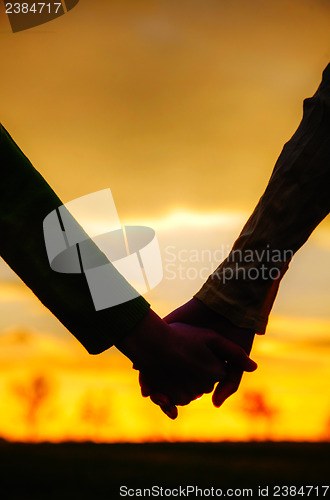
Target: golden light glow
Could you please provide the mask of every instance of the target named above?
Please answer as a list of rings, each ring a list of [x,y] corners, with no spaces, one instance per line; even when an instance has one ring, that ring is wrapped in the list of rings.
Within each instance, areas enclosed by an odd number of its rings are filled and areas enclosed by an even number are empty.
[[[105,441],[186,440],[220,440],[275,439],[312,440],[327,439],[330,404],[326,396],[330,371],[329,362],[330,346],[329,339],[330,319],[319,317],[287,316],[280,314],[272,314],[266,336],[256,338],[252,357],[260,364],[256,373],[244,375],[239,392],[218,409],[213,408],[210,395],[204,396],[190,405],[179,410],[179,418],[173,422],[148,400],[140,396],[136,372],[131,369],[130,362],[114,348],[96,357],[89,356],[79,344],[69,336],[23,285],[12,280],[6,280],[0,286],[3,307],[1,316],[7,316],[7,325],[0,338],[0,387],[2,394],[0,409],[2,416],[1,432],[6,439],[60,441],[64,439]],[[242,215],[221,213],[199,214],[198,221],[204,223],[194,226],[194,252],[203,255],[203,248],[216,249],[217,239],[214,232],[231,237],[241,224]],[[192,223],[196,214],[188,211],[176,215],[172,213],[158,221],[158,236],[161,241],[181,235],[178,250],[186,249],[185,257],[190,253]],[[165,271],[161,292],[154,290],[155,298],[152,303],[155,310],[166,312],[183,301],[180,277],[168,281]],[[22,312],[14,320],[9,314],[8,304]],[[187,265],[201,266],[203,262],[191,262]],[[283,285],[284,290],[292,285],[289,281]],[[145,223],[142,219],[135,219],[138,225]],[[311,241],[312,247],[318,240],[313,237]],[[205,239],[205,233],[211,233],[209,240]],[[227,229],[232,223],[231,234]],[[147,220],[151,224],[158,220]]]
[[[102,0],[80,3],[72,11],[54,22],[13,35],[0,1],[1,75],[1,121],[64,202],[110,186],[122,224],[147,225],[156,229],[164,263],[164,279],[160,285],[145,296],[161,316],[188,300],[225,256],[264,189],[283,144],[292,136],[302,116],[302,100],[314,93],[330,55],[330,8],[323,0],[301,0],[266,2],[260,0],[153,2],[112,2]],[[329,221],[324,221],[296,257],[282,283],[266,336],[256,338],[252,354],[260,366],[255,374],[245,374],[239,391],[219,410],[212,407],[209,394],[179,410],[180,416],[174,423],[140,394],[136,375],[127,359],[114,349],[96,357],[89,356],[22,283],[0,262],[0,437],[29,441],[70,439],[104,441],[259,439],[317,440],[330,438],[329,360],[330,340],[330,250]],[[106,226],[100,218],[91,222],[102,232]]]

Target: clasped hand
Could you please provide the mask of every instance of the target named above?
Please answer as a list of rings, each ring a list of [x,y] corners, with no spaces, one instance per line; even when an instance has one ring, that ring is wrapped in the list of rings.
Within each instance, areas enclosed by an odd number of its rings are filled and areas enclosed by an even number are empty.
[[[217,382],[212,399],[214,405],[218,407],[232,394],[237,390],[244,371],[254,371],[258,365],[248,357],[255,333],[246,329],[236,327],[224,318],[213,312],[196,299],[192,300],[173,312],[163,320],[151,310],[133,331],[128,334],[116,347],[134,362],[132,367],[140,371],[139,378],[142,396],[149,397],[172,419],[178,416],[177,406],[186,404],[206,393],[212,392]]]

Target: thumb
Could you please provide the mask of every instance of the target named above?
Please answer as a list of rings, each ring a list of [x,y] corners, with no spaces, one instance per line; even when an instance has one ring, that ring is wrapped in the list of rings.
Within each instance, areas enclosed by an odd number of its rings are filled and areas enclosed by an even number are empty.
[[[241,381],[242,373],[231,369],[228,371],[227,376],[223,381],[219,382],[213,394],[212,399],[213,403],[215,407],[220,407],[228,397],[235,393],[237,390]]]
[[[163,394],[152,389],[152,388],[148,383],[146,379],[143,374],[139,373],[139,380],[141,391],[142,397],[146,397],[150,396],[151,401],[155,404],[159,406],[166,415],[173,420],[177,418],[178,414],[178,411],[176,406],[170,402],[168,398]]]
[[[206,341],[207,344],[214,354],[222,360],[226,361],[232,365],[239,370],[251,372],[257,369],[257,363],[250,358],[244,350],[243,348],[226,338],[219,334],[214,334],[211,338]]]

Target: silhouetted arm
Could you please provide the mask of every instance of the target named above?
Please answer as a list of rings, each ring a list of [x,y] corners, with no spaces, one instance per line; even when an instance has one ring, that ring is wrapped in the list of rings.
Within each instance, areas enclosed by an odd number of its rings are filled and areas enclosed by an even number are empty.
[[[195,297],[212,310],[228,319],[236,326],[250,329],[259,333],[264,333],[280,282],[287,269],[292,256],[306,241],[315,228],[329,212],[330,208],[330,63],[324,71],[321,84],[313,97],[305,100],[303,118],[296,132],[283,149],[274,169],[266,190],[235,243],[228,257],[209,278]]]
[[[95,311],[84,274],[64,274],[55,272],[50,267],[43,237],[43,220],[52,211],[63,204],[42,177],[34,168],[2,126],[0,132],[0,169],[1,173],[0,200],[0,254],[37,296],[84,346],[92,354],[98,353],[114,345],[133,362],[134,366],[149,377],[162,391],[170,396],[172,401],[179,404],[186,404],[199,394],[212,390],[214,383],[224,375],[226,367],[223,353],[228,353],[228,357],[243,370],[254,370],[256,366],[245,353],[221,338],[212,330],[179,324],[169,325],[155,314],[141,296],[119,305],[99,311]],[[111,278],[116,292],[120,294],[130,286],[112,265],[113,273]],[[222,347],[220,357],[213,353],[213,345]],[[168,414],[172,419],[178,415],[175,407]],[[101,251],[95,246],[94,253]]]
[[[85,347],[92,354],[99,353],[112,346],[116,341],[121,339],[141,321],[149,310],[149,304],[141,296],[117,306],[99,311],[95,310],[88,286],[84,274],[64,274],[53,271],[49,263],[43,235],[43,220],[52,211],[62,205],[61,201],[43,178],[35,169],[1,124],[0,126],[0,254],[4,259],[41,301]],[[114,289],[119,293],[131,286],[112,265],[112,280]],[[101,252],[95,245],[95,252]]]
[[[330,208],[330,64],[323,73],[321,85],[313,97],[304,101],[304,112],[302,122],[293,137],[284,147],[275,167],[265,192],[234,245],[228,257],[209,278],[195,297],[168,315],[166,319],[169,323],[177,321],[192,325],[211,329],[240,347],[249,355],[251,349],[255,332],[264,333],[272,306],[281,280],[293,255],[305,242],[313,230],[329,212]],[[238,389],[243,371],[228,362],[226,375],[219,383],[213,395],[214,405],[219,406]],[[162,395],[154,391],[150,382],[142,377],[140,381],[143,394],[149,394],[153,401],[157,396],[160,406],[170,412],[177,411],[171,401],[162,400]]]

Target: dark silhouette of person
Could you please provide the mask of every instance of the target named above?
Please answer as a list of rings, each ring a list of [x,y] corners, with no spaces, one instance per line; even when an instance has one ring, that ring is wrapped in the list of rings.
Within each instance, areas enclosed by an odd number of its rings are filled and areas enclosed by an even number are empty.
[[[286,272],[293,256],[306,241],[318,224],[329,214],[330,208],[330,63],[323,72],[322,81],[313,97],[304,100],[302,121],[293,136],[285,145],[276,163],[265,191],[252,214],[243,228],[229,255],[211,275],[195,297],[166,317],[167,322],[182,322],[213,329],[240,345],[248,354],[251,349],[254,333],[264,334],[272,307],[276,297],[281,280]],[[229,367],[225,384],[219,384],[213,395],[213,401],[216,406],[220,406],[224,400],[238,389],[243,371]],[[153,397],[152,384],[146,378],[141,377],[142,392]],[[159,401],[162,395],[156,394]],[[168,397],[164,401],[169,404]]]
[[[62,202],[43,178],[35,169],[13,140],[4,127],[0,125],[0,170],[1,174],[0,197],[0,254],[4,259],[41,301],[85,347],[90,354],[97,354],[115,345],[133,362],[134,366],[150,378],[163,394],[168,394],[172,402],[186,404],[201,394],[212,391],[215,383],[226,378],[227,362],[232,361],[234,365],[252,371],[257,366],[240,347],[212,330],[179,323],[167,324],[152,311],[148,302],[141,296],[106,309],[95,310],[84,274],[64,274],[53,271],[49,264],[43,233],[43,221],[47,215],[61,206]],[[131,286],[112,265],[112,287],[119,296]],[[160,401],[164,409],[173,419],[177,412]],[[91,240],[90,247],[94,245],[93,252],[103,254]]]

